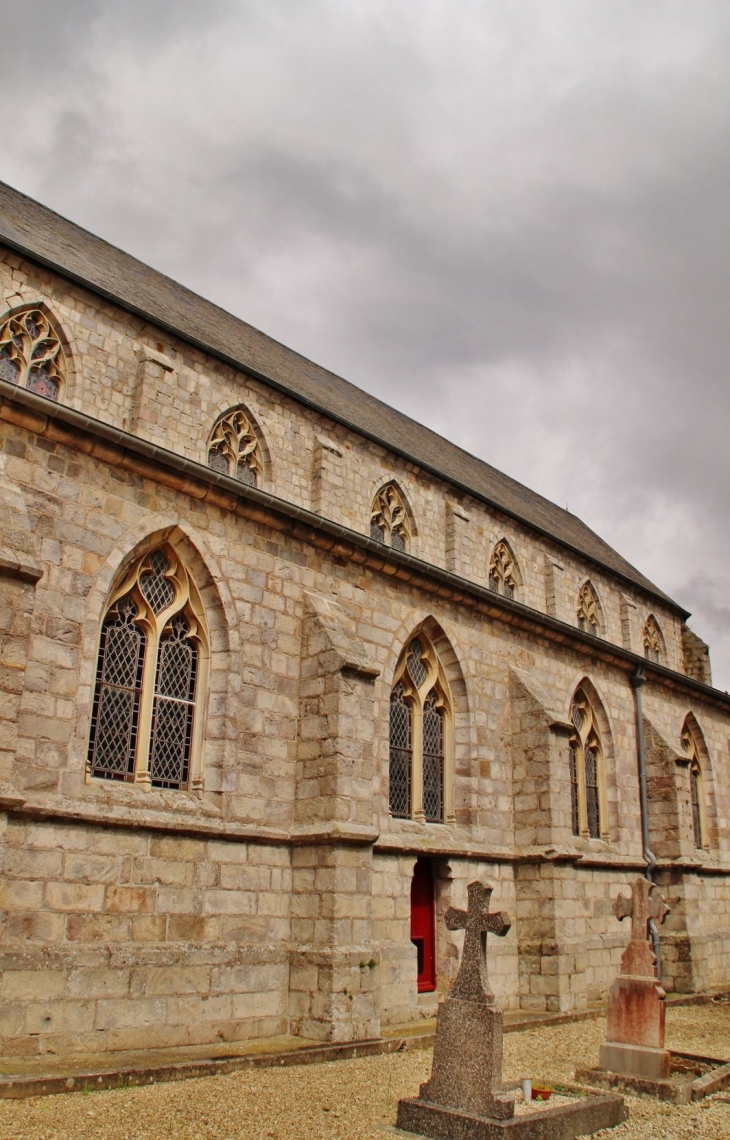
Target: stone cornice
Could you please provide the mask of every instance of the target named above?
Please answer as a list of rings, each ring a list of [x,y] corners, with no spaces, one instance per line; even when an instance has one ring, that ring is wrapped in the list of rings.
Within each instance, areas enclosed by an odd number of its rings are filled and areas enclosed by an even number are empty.
[[[730,710],[730,695],[581,630],[409,554],[386,547],[367,536],[257,488],[248,485],[82,413],[0,380],[0,420],[14,423],[48,439],[89,454],[110,465],[120,467],[288,534],[316,547],[394,577],[442,599],[475,609],[491,618],[555,642],[569,645],[577,652],[633,673],[640,666],[649,681]]]
[[[379,834],[376,828],[337,822],[294,826],[290,829],[275,828],[207,816],[180,816],[173,812],[149,811],[139,808],[112,808],[92,803],[78,803],[51,796],[38,800],[27,799],[10,784],[0,784],[0,811],[16,818],[159,833],[170,833],[205,840],[292,847],[317,845],[373,847],[373,854],[411,856],[425,855],[434,858],[462,860],[508,865],[541,864],[571,864],[578,869],[644,873],[646,860],[615,852],[584,852],[571,848],[537,847],[518,849],[506,846],[497,847],[471,842],[460,843],[457,836],[408,835],[401,837]],[[657,862],[657,870],[706,875],[730,875],[730,864],[681,858]]]

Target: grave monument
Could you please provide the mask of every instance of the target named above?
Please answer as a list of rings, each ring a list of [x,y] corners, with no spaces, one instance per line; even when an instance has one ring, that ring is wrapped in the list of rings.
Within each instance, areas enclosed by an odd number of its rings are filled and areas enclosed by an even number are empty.
[[[665,1079],[670,1075],[670,1053],[665,1048],[665,992],[658,979],[656,958],[650,941],[649,924],[652,919],[661,925],[670,909],[658,889],[645,878],[637,878],[632,886],[630,898],[619,893],[614,904],[614,913],[620,921],[628,917],[631,921],[631,938],[622,956],[620,975],[614,980],[609,993],[607,1038],[600,1048],[599,1062],[600,1068],[632,1076]]]
[[[622,1098],[612,1095],[584,1095],[574,1103],[515,1118],[515,1095],[502,1084],[503,1015],[489,986],[486,953],[488,932],[503,937],[511,925],[506,913],[489,911],[492,888],[476,881],[468,885],[468,910],[448,909],[444,921],[449,930],[465,929],[465,939],[459,971],[449,997],[439,1004],[431,1078],[421,1086],[419,1096],[398,1102],[397,1128],[438,1140],[496,1140],[507,1136],[515,1140],[566,1140],[617,1124],[627,1117]]]

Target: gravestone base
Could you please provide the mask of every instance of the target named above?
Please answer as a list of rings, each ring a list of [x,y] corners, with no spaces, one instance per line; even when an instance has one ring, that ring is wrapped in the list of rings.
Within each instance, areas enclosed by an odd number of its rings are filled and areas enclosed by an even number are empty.
[[[500,1120],[444,1107],[416,1098],[399,1101],[396,1129],[436,1140],[573,1140],[619,1124],[628,1119],[628,1112],[621,1096],[585,1092],[581,1089],[582,1094],[572,1103]]]
[[[669,1078],[671,1066],[671,1058],[669,1050],[620,1042],[606,1041],[600,1046],[599,1061],[599,1068],[624,1075],[655,1080],[663,1080]]]

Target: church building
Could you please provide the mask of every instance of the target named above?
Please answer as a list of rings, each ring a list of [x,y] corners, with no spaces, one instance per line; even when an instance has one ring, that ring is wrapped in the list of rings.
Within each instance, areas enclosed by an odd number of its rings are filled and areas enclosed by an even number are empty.
[[[664,988],[685,993],[730,988],[730,696],[712,687],[708,648],[687,626],[688,613],[571,514],[405,416],[8,186],[0,185],[0,1054],[6,1057],[210,1044],[289,1034],[316,1041],[365,1039],[432,1014],[455,977],[463,932],[445,929],[444,912],[465,903],[469,881],[493,886],[492,909],[508,913],[512,927],[490,950],[490,979],[505,1010],[577,1012],[606,997],[630,931],[613,916],[612,899],[647,868],[673,906],[659,937]]]

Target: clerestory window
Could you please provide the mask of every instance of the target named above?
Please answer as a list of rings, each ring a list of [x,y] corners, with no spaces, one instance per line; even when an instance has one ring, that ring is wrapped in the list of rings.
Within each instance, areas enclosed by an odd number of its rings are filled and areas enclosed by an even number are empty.
[[[263,460],[261,446],[254,425],[243,409],[239,408],[226,413],[217,420],[208,442],[208,466],[213,469],[254,487],[261,486],[263,479]]]
[[[411,528],[407,510],[404,500],[395,484],[389,483],[379,490],[372,504],[370,522],[370,537],[394,549],[406,552],[410,550],[411,538]]]
[[[0,378],[53,400],[58,400],[66,378],[66,360],[60,337],[54,328],[51,318],[39,307],[29,307],[7,316],[0,326]]]
[[[491,557],[489,567],[489,585],[490,589],[509,598],[516,598],[520,581],[520,575],[518,566],[509,545],[504,539],[496,544]]]
[[[644,654],[647,659],[656,663],[661,663],[663,657],[664,641],[658,623],[653,615],[650,615],[645,622],[643,630],[643,640]]]
[[[579,628],[586,632],[600,637],[603,625],[601,608],[597,593],[591,582],[587,581],[581,586],[576,607],[576,615]]]
[[[207,684],[209,646],[203,606],[194,581],[172,546],[166,544],[137,560],[113,594],[102,624],[88,754],[88,774],[93,778],[134,782],[157,788],[196,789],[202,786],[200,743],[202,717],[200,703]]]

